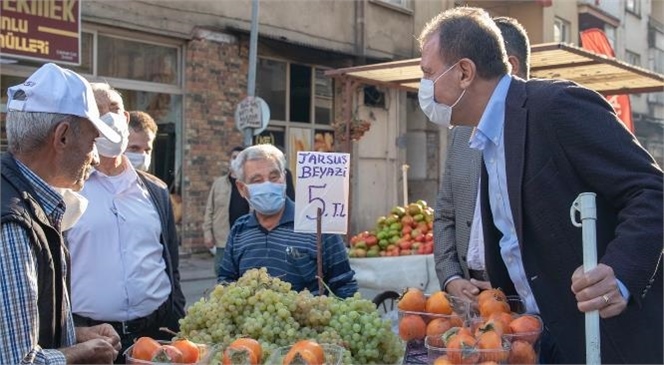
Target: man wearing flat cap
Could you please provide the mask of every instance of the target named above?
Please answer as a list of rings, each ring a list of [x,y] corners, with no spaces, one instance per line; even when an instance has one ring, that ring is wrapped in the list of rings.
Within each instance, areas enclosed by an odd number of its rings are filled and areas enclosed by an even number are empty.
[[[42,66],[23,83],[8,89],[6,125],[8,152],[1,157],[1,193],[2,197],[0,263],[0,364],[28,363],[43,364],[88,363],[112,363],[117,356],[120,345],[118,335],[110,325],[102,324],[91,327],[74,327],[70,306],[69,287],[70,262],[61,231],[74,223],[86,203],[74,192],[81,189],[92,167],[98,163],[94,142],[101,135],[112,141],[120,141],[120,136],[101,120],[90,85],[85,79],[73,72],[49,63]]]

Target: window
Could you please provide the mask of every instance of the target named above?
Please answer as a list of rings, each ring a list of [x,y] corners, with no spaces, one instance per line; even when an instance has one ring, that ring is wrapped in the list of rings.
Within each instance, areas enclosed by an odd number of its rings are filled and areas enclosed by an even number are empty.
[[[270,108],[271,119],[275,121],[322,125],[330,125],[332,121],[334,84],[332,79],[324,75],[325,70],[318,67],[276,60],[259,58],[257,70],[256,83],[257,87],[256,94],[265,100]]]
[[[640,55],[634,52],[627,50],[625,50],[625,61],[630,64],[636,66],[640,67],[641,66],[641,62]]]
[[[562,18],[555,17],[554,22],[554,42],[563,43],[571,43],[570,36],[570,23]]]
[[[378,0],[398,7],[400,7],[406,9],[410,9],[410,0]]]
[[[272,143],[285,143],[284,149],[291,169],[295,169],[296,152],[305,150],[334,151],[334,131],[332,126],[334,105],[334,81],[324,75],[325,69],[314,66],[273,59],[259,58],[256,79],[256,94],[265,100],[269,106],[271,122],[267,130],[254,140]]]
[[[178,74],[179,65],[178,48],[112,37],[99,34],[98,41],[99,45],[98,52],[98,76],[121,78],[142,81],[178,85],[179,81]]]
[[[641,1],[643,0],[626,0],[626,9],[627,11],[636,15],[640,15],[640,9]]]
[[[605,23],[604,31],[607,38],[611,46],[614,51],[616,50],[616,39],[617,35],[616,28],[610,25],[606,24]]]

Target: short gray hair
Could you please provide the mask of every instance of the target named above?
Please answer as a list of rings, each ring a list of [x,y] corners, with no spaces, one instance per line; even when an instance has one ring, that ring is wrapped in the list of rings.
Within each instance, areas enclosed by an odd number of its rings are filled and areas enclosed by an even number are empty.
[[[125,111],[124,105],[124,101],[121,94],[109,84],[105,82],[94,82],[90,83],[93,93],[95,97],[95,101],[99,104],[100,98],[102,95],[107,97],[106,98],[110,100],[112,95],[117,95],[119,99],[122,104],[122,110]]]
[[[281,174],[285,175],[286,161],[284,155],[278,148],[270,144],[259,144],[247,148],[240,152],[236,159],[232,162],[231,167],[236,176],[237,180],[244,182],[244,171],[243,169],[246,161],[259,160],[271,160],[276,163]]]
[[[8,110],[6,118],[6,128],[8,144],[8,151],[14,154],[26,153],[38,150],[43,144],[56,125],[68,119],[75,120],[74,116],[63,114],[35,112],[27,112]],[[78,123],[72,123],[72,127],[77,133],[78,129]]]

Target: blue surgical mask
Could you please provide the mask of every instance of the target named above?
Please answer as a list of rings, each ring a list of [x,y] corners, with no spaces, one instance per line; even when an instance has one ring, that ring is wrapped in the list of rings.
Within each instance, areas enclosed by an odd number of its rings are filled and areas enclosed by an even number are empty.
[[[285,203],[285,195],[286,185],[282,183],[273,183],[268,181],[263,183],[248,184],[246,185],[249,191],[249,198],[247,199],[251,207],[257,212],[267,216],[273,215],[279,212],[283,207]]]
[[[445,71],[434,80],[421,78],[418,96],[420,107],[430,121],[444,127],[450,127],[452,108],[458,104],[458,103],[464,95],[466,90],[464,89],[458,99],[450,106],[435,102],[435,83],[458,64],[457,62]]]

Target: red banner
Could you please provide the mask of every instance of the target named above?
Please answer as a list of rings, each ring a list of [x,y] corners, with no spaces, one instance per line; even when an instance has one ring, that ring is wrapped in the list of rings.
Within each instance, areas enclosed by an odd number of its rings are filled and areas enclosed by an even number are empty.
[[[65,63],[79,65],[80,61],[80,0],[1,0],[0,29],[2,30],[0,38],[0,52],[7,56],[49,62]]]
[[[591,51],[595,53],[611,57],[615,57],[614,51],[606,36],[602,30],[595,28],[581,31],[581,42],[584,49]],[[606,98],[614,108],[619,118],[632,133],[634,132],[630,100],[628,95],[624,94],[620,95],[615,95],[605,96]]]

